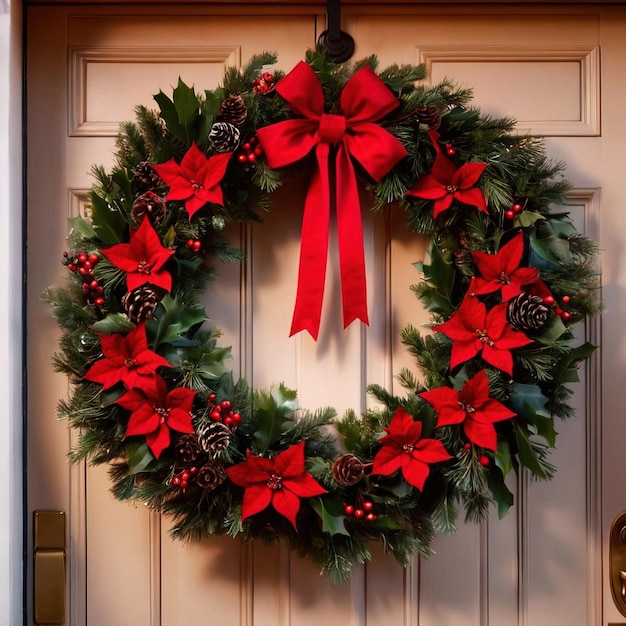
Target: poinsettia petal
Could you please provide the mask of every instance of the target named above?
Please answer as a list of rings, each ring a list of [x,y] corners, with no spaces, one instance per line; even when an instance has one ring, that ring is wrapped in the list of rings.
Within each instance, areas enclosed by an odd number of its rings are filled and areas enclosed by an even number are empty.
[[[490,281],[499,278],[503,270],[499,255],[490,254],[474,250],[470,252],[473,260],[483,279]]]
[[[496,349],[485,343],[482,354],[483,359],[488,363],[512,376],[513,361],[511,353],[509,351]]]
[[[136,272],[127,274],[127,291],[132,291],[138,287],[148,284],[161,288],[168,292],[171,290],[172,282],[172,278],[168,271],[161,272],[151,272],[151,274],[147,274]]]
[[[179,387],[174,389],[167,394],[167,406],[171,408],[179,408],[189,413],[192,409],[193,402],[197,392],[184,387]]]
[[[108,389],[120,381],[127,370],[122,363],[122,367],[111,359],[103,358],[95,362],[84,375],[84,379],[104,385],[102,389]]]
[[[480,415],[481,419],[486,419],[493,423],[496,422],[514,418],[517,414],[513,411],[497,400],[493,398],[488,398],[486,402],[481,406],[480,410],[475,412]]]
[[[460,202],[473,206],[486,213],[488,213],[486,202],[482,192],[478,187],[465,190],[459,190],[454,193],[454,198]]]
[[[134,435],[146,435],[154,432],[159,429],[161,422],[160,417],[149,404],[145,403],[131,414],[125,433],[126,437]]]
[[[463,363],[471,359],[478,354],[483,347],[483,344],[474,337],[469,341],[454,341],[452,348],[450,364],[451,369],[453,369],[458,365]]]
[[[149,401],[144,394],[134,388],[125,393],[114,402],[127,410],[133,412],[137,411],[141,407]]]
[[[189,180],[199,184],[201,181],[198,175],[206,164],[208,160],[206,156],[198,147],[194,141],[181,160],[180,167],[183,176],[184,176]]]
[[[480,295],[484,295],[495,292],[503,287],[502,283],[498,280],[494,279],[489,279],[487,280],[480,277],[476,277],[475,283],[475,287],[473,291],[474,295],[478,296]]]
[[[296,518],[297,514],[300,508],[300,500],[297,495],[286,489],[280,489],[273,492],[272,505],[276,511],[288,519],[297,531]]]
[[[499,258],[502,269],[507,276],[511,275],[519,266],[521,262],[524,249],[524,236],[521,232],[500,248],[497,255]]]
[[[188,214],[189,218],[193,217],[194,214],[203,207],[206,205],[206,201],[199,197],[193,194],[185,203],[185,208]]]
[[[306,497],[312,497],[317,495],[321,495],[327,492],[315,479],[310,473],[304,472],[298,476],[287,478],[283,475],[283,487],[291,491],[301,498]]]
[[[245,489],[242,505],[242,521],[249,517],[266,509],[272,500],[273,492],[266,484],[254,484]]]
[[[467,163],[461,166],[457,171],[452,181],[452,184],[464,191],[473,187],[478,181],[487,166],[487,164],[473,162],[471,163]]]
[[[163,424],[155,431],[146,435],[146,442],[156,458],[158,459],[160,455],[170,444],[170,430]]]
[[[446,189],[435,177],[429,174],[419,178],[411,188],[407,190],[406,194],[425,199],[433,200],[445,197],[448,193]]]
[[[255,482],[254,480],[250,480],[249,468],[247,462],[243,462],[225,469],[226,473],[231,482],[242,487],[247,488]]]
[[[106,248],[101,249],[102,254],[115,266],[125,272],[135,272],[137,269],[137,260],[132,256],[130,243],[122,243]]]
[[[186,433],[193,433],[194,431],[191,414],[189,412],[179,408],[170,408],[166,422],[168,427],[179,432]]]
[[[478,446],[495,451],[497,447],[497,435],[494,427],[489,423],[478,422],[478,421],[469,418],[464,424],[464,431],[469,441]]]
[[[486,398],[488,398],[490,393],[489,380],[486,371],[482,369],[464,384],[459,395],[460,399],[468,406],[477,408],[483,404]]]
[[[452,184],[458,172],[456,167],[453,162],[449,159],[439,150],[431,170],[431,174],[445,187],[446,187]]]
[[[448,209],[451,205],[453,200],[453,195],[448,193],[447,195],[440,199],[434,201],[434,208],[433,217],[435,218],[441,213]]]
[[[372,473],[380,475],[390,475],[399,469],[401,464],[401,456],[405,453],[395,445],[383,445],[374,458],[373,461]]]
[[[422,439],[415,447],[412,454],[413,458],[429,464],[446,461],[452,458],[441,441],[436,439]]]
[[[294,477],[304,473],[304,462],[305,458],[304,449],[305,442],[301,442],[288,448],[277,455],[274,460],[274,466],[277,475],[284,477]]]
[[[220,153],[209,158],[205,175],[202,182],[204,189],[219,190],[219,194],[221,197],[221,189],[219,188],[219,184],[223,178],[233,153],[231,151],[226,153]],[[215,203],[222,204],[221,201]]]
[[[402,473],[406,481],[421,491],[430,472],[428,464],[412,458],[405,454],[408,460],[402,463]]]
[[[446,426],[463,422],[466,416],[465,410],[460,406],[459,399],[459,392],[449,387],[444,386],[425,392],[418,394],[433,407],[438,416],[437,423],[437,427]]]

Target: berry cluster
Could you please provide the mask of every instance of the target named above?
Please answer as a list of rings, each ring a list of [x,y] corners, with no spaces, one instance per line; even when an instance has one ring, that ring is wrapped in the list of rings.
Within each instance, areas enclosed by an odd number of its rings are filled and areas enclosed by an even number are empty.
[[[270,93],[275,89],[274,80],[274,75],[269,72],[263,72],[260,77],[253,81],[253,89],[257,94],[261,95],[265,95]]]
[[[446,143],[445,146],[447,155],[452,156],[456,154],[456,150],[453,145],[452,143]]]
[[[88,302],[92,302],[97,306],[102,306],[105,302],[103,289],[99,283],[93,276],[93,270],[101,258],[95,253],[82,252],[74,256],[65,251],[63,254],[63,264],[71,271],[81,276],[83,281],[82,289],[87,298]]]
[[[552,296],[548,296],[543,299],[544,303],[552,308],[555,314],[559,316],[565,324],[569,321],[571,317],[571,313],[565,310],[561,307],[557,305],[555,298]],[[561,299],[562,305],[567,305],[571,301],[571,297],[565,294]]]
[[[171,481],[172,485],[176,486],[183,490],[187,487],[191,478],[196,475],[198,471],[197,467],[193,466],[193,467],[184,470],[178,474],[174,475]]]
[[[200,240],[191,238],[189,239],[188,239],[185,245],[189,249],[195,253],[199,252],[202,246],[202,244]]]
[[[504,214],[507,220],[512,220],[524,210],[527,200],[523,203],[518,201],[513,204],[511,208],[506,210]]]
[[[251,136],[248,140],[241,145],[241,150],[237,157],[239,163],[244,164],[248,163],[253,164],[257,163],[258,158],[262,156],[263,152],[262,148],[258,143],[256,136]]]
[[[209,403],[209,418],[217,422],[221,422],[232,429],[239,425],[242,419],[240,414],[234,411],[229,400],[224,400],[219,403],[216,402],[216,394],[212,393],[208,397]]]
[[[364,520],[368,522],[374,522],[377,518],[376,514],[373,511],[374,505],[372,501],[368,500],[364,500],[359,497],[357,503],[357,504],[343,502],[344,511],[347,516],[352,516],[358,520]]]

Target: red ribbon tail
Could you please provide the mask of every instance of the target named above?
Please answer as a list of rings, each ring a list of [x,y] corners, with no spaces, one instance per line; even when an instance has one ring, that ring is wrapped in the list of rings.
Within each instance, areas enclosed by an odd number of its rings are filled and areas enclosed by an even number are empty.
[[[337,153],[336,168],[338,241],[339,245],[344,328],[357,319],[368,325],[367,297],[365,263],[361,212],[355,171],[349,155],[344,146],[340,146]]]
[[[319,169],[313,175],[310,183],[304,208],[297,293],[290,336],[306,329],[316,341],[320,325],[325,282],[328,248],[330,212],[330,193],[328,171],[328,161],[329,147],[325,144],[318,144],[316,151]]]

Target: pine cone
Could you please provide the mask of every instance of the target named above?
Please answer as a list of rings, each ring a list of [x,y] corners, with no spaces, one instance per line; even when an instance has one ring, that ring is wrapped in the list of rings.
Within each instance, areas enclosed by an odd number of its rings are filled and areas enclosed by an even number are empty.
[[[221,153],[233,152],[238,148],[240,141],[240,131],[233,124],[226,122],[215,122],[212,126],[208,136],[209,140],[216,152]]]
[[[542,328],[546,323],[550,309],[539,296],[531,295],[523,292],[508,302],[507,310],[507,318],[511,325],[520,330],[529,330]]]
[[[427,106],[421,105],[416,108],[416,117],[420,123],[426,125],[431,129],[437,129],[441,123],[441,114],[439,110],[436,106],[432,105]]]
[[[201,467],[200,467],[196,476],[196,484],[207,491],[212,491],[222,484],[226,478],[226,473],[222,464],[216,461],[210,460]]]
[[[148,285],[142,285],[123,295],[122,304],[131,322],[137,324],[151,317],[156,309],[159,300],[154,289]]]
[[[220,113],[223,121],[238,126],[242,124],[247,119],[247,108],[243,98],[239,95],[229,95],[222,103]]]
[[[175,445],[174,450],[177,464],[184,467],[191,465],[195,462],[201,451],[197,436],[194,434],[183,434],[178,440]]]
[[[134,182],[138,187],[139,190],[148,190],[156,188],[160,182],[160,178],[156,172],[148,161],[143,161],[138,163],[133,170],[134,178]]]
[[[226,425],[221,422],[211,422],[198,433],[198,440],[201,447],[205,452],[211,452],[216,453],[226,449],[230,445],[231,431]]]
[[[332,471],[333,477],[338,484],[343,487],[349,487],[358,483],[362,478],[364,474],[364,465],[357,457],[351,454],[346,454],[336,459],[332,467]]]
[[[166,214],[166,204],[162,197],[151,191],[148,191],[137,198],[136,198],[132,205],[131,214],[133,219],[138,226],[144,219],[147,216],[153,225],[161,224]]]

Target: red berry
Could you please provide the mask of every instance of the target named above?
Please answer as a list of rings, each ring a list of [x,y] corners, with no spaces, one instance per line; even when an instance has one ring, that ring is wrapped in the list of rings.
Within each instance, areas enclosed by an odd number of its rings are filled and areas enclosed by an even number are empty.
[[[87,269],[91,269],[92,267],[92,263],[88,260],[86,260],[83,265],[83,267]]]
[[[516,213],[520,213],[522,210],[522,205],[518,203],[516,203],[512,206],[512,210]]]
[[[562,302],[567,304],[568,303],[570,302],[570,296],[566,295],[562,297]]]
[[[556,307],[555,310],[555,314],[560,316],[562,315],[564,311],[560,307]]]
[[[250,152],[251,148],[251,144],[249,142],[245,142],[247,143],[242,144],[242,149],[246,152]]]
[[[94,265],[98,263],[100,259],[98,255],[95,253],[91,253],[88,258],[89,261]]]
[[[183,489],[185,489],[188,485],[188,481],[184,480],[181,480],[180,484],[180,488]]]
[[[222,416],[220,411],[217,407],[217,409],[213,410],[209,415],[210,418],[217,421],[220,421]]]
[[[193,250],[194,252],[198,252],[201,248],[202,243],[198,240],[195,240],[193,243]]]
[[[514,211],[510,209],[505,211],[505,217],[510,220],[514,219],[515,215]]]
[[[89,283],[89,287],[92,289],[96,289],[99,285],[98,281],[94,279]]]
[[[555,300],[553,296],[549,295],[550,296],[546,296],[543,300],[546,305],[551,306],[555,303]]]
[[[190,468],[190,473],[193,475],[197,473],[198,472],[198,468],[194,466]]]
[[[189,477],[190,477],[190,473],[188,470],[184,470],[182,473],[181,477],[182,481],[188,481]]]
[[[471,443],[468,442],[464,444],[463,448],[465,451],[469,451],[471,448]]]
[[[354,512],[354,506],[352,505],[345,505],[344,508],[345,513],[348,515],[352,515]]]
[[[240,154],[239,154],[237,158],[239,163],[247,163],[248,161],[247,155],[242,153]]]
[[[263,153],[263,148],[259,145],[254,148],[254,154],[258,157],[262,155]]]
[[[68,252],[66,251],[63,252],[63,257],[66,258],[68,258]]]
[[[77,268],[76,267],[74,264],[68,264],[67,267],[70,271],[75,272]]]
[[[82,288],[85,293],[88,291],[89,291],[89,287],[87,283],[83,283]]]
[[[489,457],[486,455],[481,455],[479,462],[483,467],[487,467],[489,465],[490,461]]]
[[[370,512],[366,516],[366,521],[371,522],[375,521],[377,517],[375,514]]]
[[[216,394],[214,393],[210,393],[208,397],[208,398],[210,402],[214,402],[216,398]]]
[[[256,136],[251,136],[249,140],[249,142],[253,147],[257,142],[258,140]]]
[[[193,248],[194,242],[194,240],[190,238],[191,239],[188,239],[185,245],[190,249]]]
[[[366,511],[371,511],[373,508],[373,502],[369,501],[364,501],[362,505],[362,508]]]
[[[232,417],[228,415],[223,420],[225,425],[227,426],[231,426],[233,422]]]
[[[565,311],[561,314],[561,319],[565,322],[569,321],[571,317],[571,315],[569,312]]]
[[[223,409],[227,410],[231,408],[231,403],[229,400],[225,400],[220,403],[220,407]]]
[[[355,518],[360,519],[362,519],[365,515],[364,511],[361,509],[359,508],[355,510],[354,513]]]
[[[247,154],[247,160],[251,163],[256,163],[257,158],[253,151]]]
[[[242,420],[241,415],[237,413],[234,413],[231,419],[232,419],[232,424],[236,426],[240,424]]]
[[[175,485],[180,485],[181,479],[179,476],[174,476],[172,479],[172,484]]]
[[[94,300],[94,304],[97,306],[101,306],[104,305],[105,301],[103,297],[99,297]]]
[[[87,259],[88,258],[86,253],[80,253],[78,256],[78,262],[82,264],[83,262],[84,264]]]

